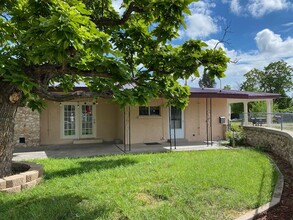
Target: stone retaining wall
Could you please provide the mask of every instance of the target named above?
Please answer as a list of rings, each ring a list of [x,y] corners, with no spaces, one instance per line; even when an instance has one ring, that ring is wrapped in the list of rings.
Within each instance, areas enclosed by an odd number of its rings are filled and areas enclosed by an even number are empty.
[[[248,145],[261,148],[275,153],[283,158],[289,162],[292,166],[293,168],[293,132],[285,131],[281,131],[276,129],[264,127],[248,126],[243,126],[244,131],[246,135],[246,141]]]
[[[38,146],[40,142],[40,114],[36,111],[32,111],[30,108],[26,107],[19,107],[15,118],[14,139],[15,146],[20,147],[25,147]]]
[[[31,188],[38,184],[41,180],[43,175],[43,168],[41,165],[33,163],[23,162],[13,162],[12,166],[14,171],[18,171],[20,173],[11,176],[3,177],[5,178],[0,178],[0,194],[1,192],[12,193],[20,192],[23,190]]]

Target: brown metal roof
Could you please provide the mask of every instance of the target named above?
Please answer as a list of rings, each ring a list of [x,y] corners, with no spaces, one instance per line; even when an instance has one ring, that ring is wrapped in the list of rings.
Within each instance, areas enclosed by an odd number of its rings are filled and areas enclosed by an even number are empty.
[[[195,98],[226,98],[245,99],[275,99],[281,97],[281,95],[279,94],[270,93],[258,92],[252,92],[233,90],[224,90],[212,88],[190,88],[191,93],[190,97]]]
[[[272,93],[256,92],[252,92],[233,90],[224,90],[212,88],[192,88],[191,86],[190,90],[191,94],[190,97],[193,98],[225,98],[246,99],[276,99],[280,97],[282,96],[279,94]],[[88,91],[90,90],[86,87],[76,87],[72,90],[75,91]],[[60,88],[51,88],[53,87],[49,88],[49,91],[54,92],[62,92],[64,91]]]

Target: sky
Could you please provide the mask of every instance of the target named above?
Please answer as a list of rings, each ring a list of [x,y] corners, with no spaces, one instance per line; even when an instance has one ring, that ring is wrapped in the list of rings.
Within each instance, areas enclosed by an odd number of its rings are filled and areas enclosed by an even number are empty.
[[[229,27],[223,43],[219,45],[224,49],[230,59],[237,62],[230,62],[225,73],[226,77],[220,80],[216,79],[217,88],[222,88],[226,85],[230,85],[234,89],[239,89],[241,83],[245,80],[244,74],[254,68],[261,70],[272,62],[283,60],[293,67],[293,0],[203,0],[190,4],[191,15],[186,16],[187,29],[181,29],[179,38],[170,43],[174,45],[180,45],[185,41],[189,39],[200,39],[204,41],[212,47],[223,38],[225,28]],[[188,85],[192,87],[198,87],[198,79],[196,80],[188,80]],[[122,0],[114,0],[113,5],[118,11]]]

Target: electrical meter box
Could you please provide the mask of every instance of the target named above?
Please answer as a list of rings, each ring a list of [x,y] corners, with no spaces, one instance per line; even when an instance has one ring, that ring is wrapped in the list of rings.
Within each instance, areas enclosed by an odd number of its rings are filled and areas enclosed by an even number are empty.
[[[219,117],[219,122],[220,124],[224,124],[225,122],[225,117],[223,116],[221,117]]]

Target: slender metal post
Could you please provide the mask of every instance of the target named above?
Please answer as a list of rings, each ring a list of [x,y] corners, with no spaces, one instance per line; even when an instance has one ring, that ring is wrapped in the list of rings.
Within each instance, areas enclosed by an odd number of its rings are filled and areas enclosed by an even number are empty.
[[[131,151],[131,108],[129,105],[129,116],[128,114],[129,118],[129,151]]]
[[[124,152],[126,152],[126,121],[125,116],[126,112],[125,111],[125,106],[123,112],[124,118],[123,116],[124,130],[124,142],[123,140],[124,148]]]
[[[170,152],[172,149],[172,142],[171,127],[171,107],[169,107],[169,130],[170,144]]]
[[[174,137],[174,144],[175,150],[177,146],[176,133],[176,127],[175,129],[176,118],[177,117],[174,117],[173,122]],[[176,113],[177,113],[177,108],[175,108],[175,113]],[[177,115],[175,114],[175,116]]]
[[[208,140],[209,142],[208,133],[208,129],[209,131],[208,126],[208,98],[206,98],[206,128],[207,142],[207,147],[209,145]]]
[[[213,135],[212,122],[212,98],[210,98],[210,132],[211,146],[213,145],[213,140],[212,133]]]
[[[281,131],[283,131],[283,112],[281,115]]]

